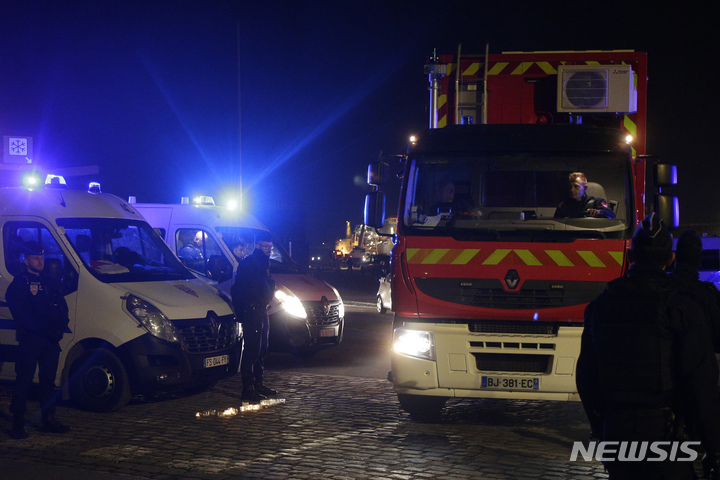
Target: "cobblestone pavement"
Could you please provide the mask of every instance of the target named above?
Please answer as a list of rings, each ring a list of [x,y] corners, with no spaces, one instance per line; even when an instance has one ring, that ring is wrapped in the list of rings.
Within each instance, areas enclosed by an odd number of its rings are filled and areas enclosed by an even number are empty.
[[[450,400],[441,420],[435,423],[417,423],[401,411],[389,381],[327,375],[268,372],[267,383],[278,389],[286,402],[226,417],[202,414],[239,406],[239,375],[222,382],[212,390],[194,395],[135,400],[117,413],[89,413],[60,405],[57,417],[74,427],[68,435],[43,434],[31,427],[29,439],[18,441],[9,438],[9,382],[0,386],[0,467],[13,475],[4,478],[39,478],[232,479],[251,478],[274,479],[571,479],[606,478],[600,463],[568,461],[573,440],[586,440],[588,428],[580,404],[532,401]]]

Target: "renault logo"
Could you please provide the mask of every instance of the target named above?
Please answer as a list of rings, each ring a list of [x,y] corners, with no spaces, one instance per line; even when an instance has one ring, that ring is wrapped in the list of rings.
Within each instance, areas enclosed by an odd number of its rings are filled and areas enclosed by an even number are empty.
[[[210,328],[211,332],[213,335],[217,335],[219,331],[219,320],[214,312],[210,311],[207,316],[207,320],[208,320],[210,324]]]
[[[326,296],[322,296],[321,300],[321,304],[322,312],[324,316],[328,316],[330,312],[330,307],[329,302]]]
[[[520,279],[519,275],[517,271],[511,268],[507,273],[504,279],[506,287],[511,290],[515,289],[518,286]]]

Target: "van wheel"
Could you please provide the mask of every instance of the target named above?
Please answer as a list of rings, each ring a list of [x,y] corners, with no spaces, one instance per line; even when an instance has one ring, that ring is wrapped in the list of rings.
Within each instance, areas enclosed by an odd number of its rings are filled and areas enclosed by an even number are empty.
[[[414,420],[425,421],[437,419],[447,400],[445,397],[426,396],[407,394],[402,394],[398,393],[398,399],[401,406]]]
[[[388,311],[387,310],[384,305],[382,299],[380,295],[378,295],[377,298],[376,308],[378,313],[383,314],[384,314]]]
[[[130,387],[126,371],[119,358],[113,353],[104,349],[96,349],[85,354],[76,362],[71,374],[70,387],[70,395],[73,401],[80,407],[87,410],[99,412],[104,412],[117,410],[127,404],[131,397]]]

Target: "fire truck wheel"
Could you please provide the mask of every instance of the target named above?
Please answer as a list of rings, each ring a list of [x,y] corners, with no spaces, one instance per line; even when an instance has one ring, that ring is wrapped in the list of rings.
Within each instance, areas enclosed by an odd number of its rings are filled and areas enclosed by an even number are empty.
[[[443,397],[425,396],[398,393],[398,399],[401,406],[413,419],[422,421],[425,420],[430,420],[438,417],[448,398]]]
[[[120,359],[112,352],[105,349],[99,348],[90,351],[85,354],[74,363],[71,374],[70,385],[70,394],[74,402],[83,409],[100,412],[114,411],[126,405],[131,397],[131,392],[127,373]]]

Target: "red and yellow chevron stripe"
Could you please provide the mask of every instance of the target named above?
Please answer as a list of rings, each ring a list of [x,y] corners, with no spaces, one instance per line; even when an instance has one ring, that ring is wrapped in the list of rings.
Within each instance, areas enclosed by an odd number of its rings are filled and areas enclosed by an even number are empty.
[[[408,264],[439,265],[520,265],[544,267],[550,266],[569,267],[587,266],[595,268],[615,268],[623,265],[624,251],[600,251],[580,250],[572,251],[528,249],[496,249],[492,250],[472,249],[437,249],[407,248],[406,255]]]

